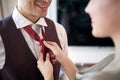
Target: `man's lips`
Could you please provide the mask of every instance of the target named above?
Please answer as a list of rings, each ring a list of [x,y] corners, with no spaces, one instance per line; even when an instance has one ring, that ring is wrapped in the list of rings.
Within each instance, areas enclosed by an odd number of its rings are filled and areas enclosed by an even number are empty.
[[[37,2],[36,4],[38,4],[36,5],[42,8],[47,8],[48,6],[48,4],[44,2],[42,3]]]

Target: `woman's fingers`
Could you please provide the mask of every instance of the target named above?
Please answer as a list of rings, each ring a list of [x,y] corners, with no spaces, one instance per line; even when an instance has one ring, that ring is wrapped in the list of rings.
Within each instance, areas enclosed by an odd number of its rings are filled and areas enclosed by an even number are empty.
[[[41,56],[37,62],[37,67],[39,68],[41,64],[45,63],[44,62],[43,58],[43,54],[41,54]]]
[[[43,42],[44,44],[47,48],[51,49],[52,45],[48,44],[46,41]]]
[[[57,60],[55,55],[53,54],[51,54],[51,62],[54,64],[57,62],[59,61]]]
[[[56,64],[54,63],[59,62],[55,59],[50,60],[52,61],[52,64]]]
[[[44,45],[48,48],[49,48],[53,55],[54,54],[55,55],[55,59],[59,61],[61,59],[61,55],[64,53],[57,44],[58,43],[48,41],[44,41]]]
[[[53,54],[51,54],[51,59],[55,59],[56,56]]]
[[[38,62],[43,62],[43,55],[42,53],[40,58],[39,58],[37,62],[40,63]]]
[[[57,44],[55,42],[47,41],[45,42],[51,45],[56,46]]]
[[[49,61],[50,59],[50,54],[48,52],[46,55],[46,60]]]
[[[58,46],[55,42],[45,41],[43,42],[46,47],[50,49],[52,49],[56,47],[58,47]]]

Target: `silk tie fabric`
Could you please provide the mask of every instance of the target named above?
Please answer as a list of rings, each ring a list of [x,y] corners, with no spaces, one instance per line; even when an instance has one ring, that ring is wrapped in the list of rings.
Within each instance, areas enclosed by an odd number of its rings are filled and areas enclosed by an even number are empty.
[[[49,49],[45,47],[45,44],[44,46],[43,41],[47,40],[46,39],[46,35],[44,31],[42,26],[38,26],[41,28],[43,38],[41,39],[39,35],[31,28],[31,25],[27,25],[29,26],[24,27],[24,30],[30,35],[33,40],[38,41],[40,46],[41,46],[41,50],[40,50],[43,55],[43,58],[45,61],[46,55],[49,51]]]

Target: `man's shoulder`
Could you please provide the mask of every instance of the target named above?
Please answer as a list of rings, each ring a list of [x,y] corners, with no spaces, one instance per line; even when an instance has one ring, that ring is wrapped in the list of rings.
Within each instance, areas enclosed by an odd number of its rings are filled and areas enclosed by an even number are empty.
[[[54,24],[56,28],[57,27],[64,28],[63,25],[57,22],[52,20],[52,19],[45,17],[45,20],[48,24],[48,22]]]
[[[9,16],[8,16],[4,18],[0,19],[0,30],[4,28],[6,26],[11,25],[12,17],[10,14]]]
[[[12,15],[10,15],[4,18],[1,18],[0,20],[0,24],[6,23],[7,22],[11,20],[12,20]]]
[[[4,19],[0,19],[0,30],[4,29],[3,28],[4,23]]]

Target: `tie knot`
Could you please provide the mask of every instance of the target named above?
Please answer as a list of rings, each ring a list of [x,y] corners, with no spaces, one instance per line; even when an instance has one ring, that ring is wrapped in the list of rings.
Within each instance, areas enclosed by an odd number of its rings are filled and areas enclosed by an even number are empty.
[[[24,29],[31,37],[33,39],[40,42],[42,39],[43,38],[39,38],[41,37],[36,33],[35,29],[34,31],[30,25],[29,25],[25,27],[24,28]],[[36,30],[40,30],[41,27],[41,31],[44,41],[46,39],[46,35],[44,31],[42,26],[37,27],[35,28],[40,28]]]

